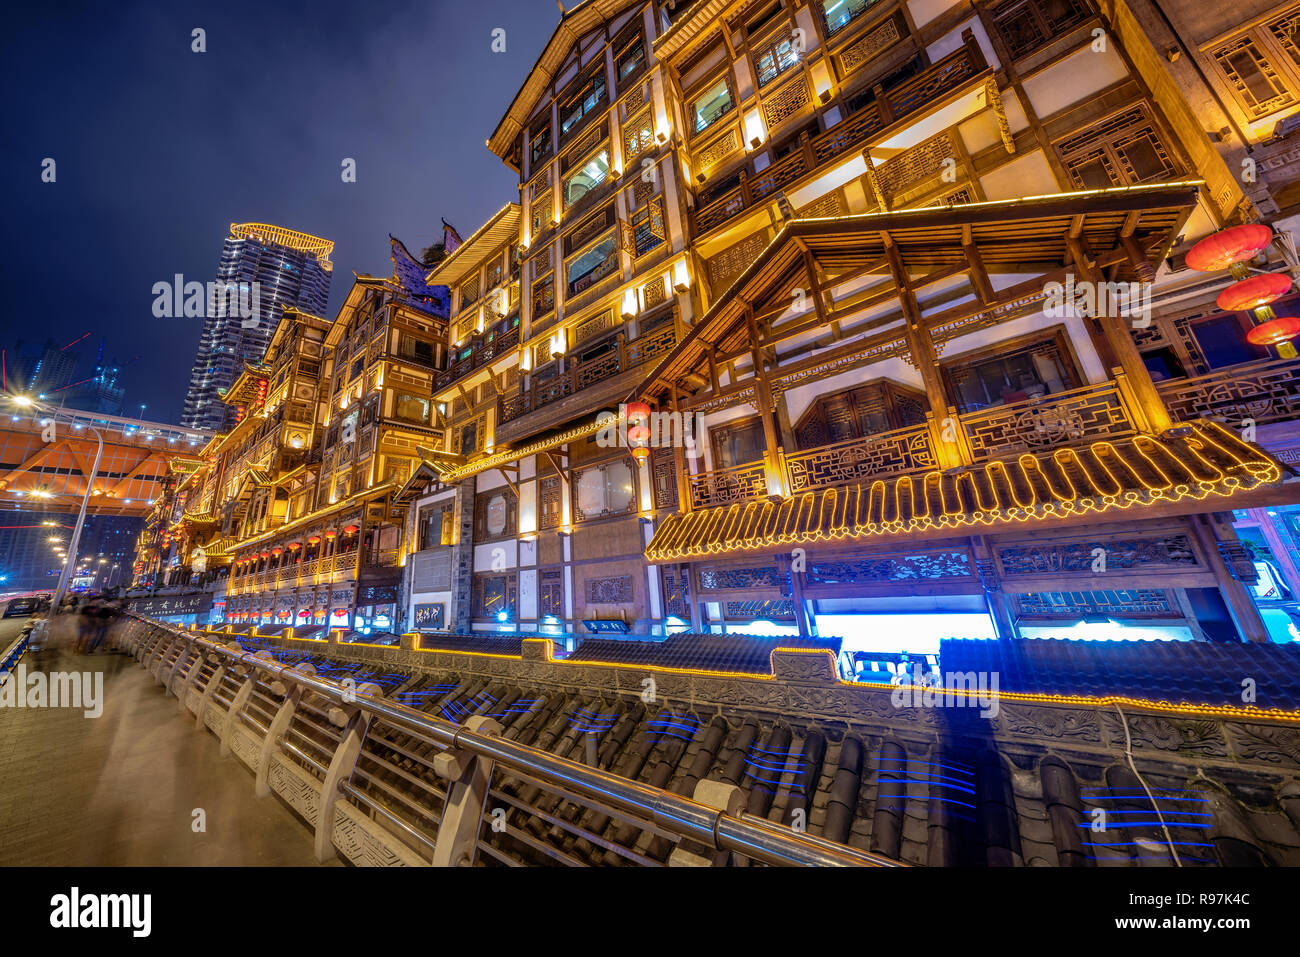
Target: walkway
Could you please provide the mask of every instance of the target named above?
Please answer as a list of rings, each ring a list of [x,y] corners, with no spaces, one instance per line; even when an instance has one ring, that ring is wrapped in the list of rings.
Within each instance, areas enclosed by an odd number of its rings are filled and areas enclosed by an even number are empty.
[[[279,800],[255,798],[251,773],[232,755],[220,757],[218,740],[209,733],[196,731],[192,714],[177,711],[177,703],[131,657],[113,652],[79,656],[50,649],[42,662],[25,655],[26,668],[103,673],[103,712],[99,718],[86,718],[80,708],[0,709],[0,865],[171,865],[194,866],[253,865],[315,865],[311,830]],[[27,619],[0,621],[0,648],[6,647]],[[206,811],[206,832],[194,831],[194,810]]]

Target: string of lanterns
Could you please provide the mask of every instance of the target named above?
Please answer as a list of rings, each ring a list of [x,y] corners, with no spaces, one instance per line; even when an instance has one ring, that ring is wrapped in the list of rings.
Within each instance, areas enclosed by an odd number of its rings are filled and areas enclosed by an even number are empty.
[[[1293,278],[1283,273],[1264,273],[1251,275],[1247,263],[1272,244],[1273,230],[1265,224],[1244,224],[1221,230],[1202,239],[1187,252],[1186,261],[1188,268],[1203,272],[1214,272],[1227,268],[1235,281],[1221,292],[1215,302],[1224,311],[1253,311],[1258,322],[1246,335],[1247,341],[1254,345],[1275,347],[1282,358],[1296,358],[1297,352],[1291,341],[1300,335],[1300,317],[1291,316],[1277,317],[1270,304],[1291,291]]]

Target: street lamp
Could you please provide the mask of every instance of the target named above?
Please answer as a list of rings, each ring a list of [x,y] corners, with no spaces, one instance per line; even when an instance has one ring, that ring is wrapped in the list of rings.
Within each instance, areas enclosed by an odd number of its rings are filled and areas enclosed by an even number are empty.
[[[51,608],[57,610],[62,602],[75,567],[77,550],[84,523],[86,512],[102,456],[103,446],[102,434],[92,425],[87,425],[97,438],[97,448],[69,545],[65,562],[57,587],[51,602]],[[32,408],[53,417],[57,414],[57,410],[45,404],[37,402],[24,395],[10,395],[11,400],[18,408]]]

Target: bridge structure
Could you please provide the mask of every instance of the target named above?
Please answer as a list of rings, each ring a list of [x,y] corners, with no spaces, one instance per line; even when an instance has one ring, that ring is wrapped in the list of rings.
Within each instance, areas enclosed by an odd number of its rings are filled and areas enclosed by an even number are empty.
[[[186,468],[186,452],[194,452],[194,464],[198,466],[198,452],[213,438],[210,432],[171,425],[69,409],[47,411],[13,406],[0,415],[0,509],[48,512],[76,512],[89,486],[91,493],[87,510],[88,515],[144,516],[161,493],[165,478]],[[92,483],[91,474],[97,448],[96,430],[103,439],[103,451]]]
[[[1144,642],[959,642],[941,651],[939,666],[1002,675],[1001,696],[919,680],[875,684],[840,681],[827,650],[695,635],[689,656],[670,642],[590,641],[566,659],[543,637],[403,635],[395,646],[319,629],[183,629],[128,612],[108,633],[109,654],[77,655],[56,639],[73,616],[54,617],[39,640],[0,635],[0,702],[10,705],[44,673],[51,695],[58,675],[103,675],[98,720],[50,700],[45,707],[0,707],[0,809],[25,810],[0,816],[0,863],[347,863],[372,866],[1150,866],[1300,864],[1300,648],[1184,642],[1152,653]],[[1231,705],[1223,674],[1264,674],[1255,703]],[[202,807],[225,840],[196,840],[190,817]]]

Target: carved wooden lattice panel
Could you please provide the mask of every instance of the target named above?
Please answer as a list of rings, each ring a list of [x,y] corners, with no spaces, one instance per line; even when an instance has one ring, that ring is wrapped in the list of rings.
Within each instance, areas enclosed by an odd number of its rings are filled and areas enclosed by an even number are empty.
[[[878,435],[852,439],[830,446],[786,456],[792,492],[796,492],[859,481],[878,476],[899,474],[933,467],[934,459],[926,427],[920,426]]]
[[[882,190],[889,196],[904,192],[925,180],[942,174],[945,168],[944,160],[951,159],[955,161],[955,150],[950,132],[945,131],[887,161],[877,168],[876,174]]]
[[[678,496],[675,460],[671,450],[656,450],[652,451],[652,482],[655,507],[661,509],[676,509],[678,505]]]
[[[739,148],[739,141],[735,129],[729,129],[724,134],[694,155],[692,167],[697,173],[705,173],[733,153]]]
[[[1134,430],[1117,390],[1111,388],[1080,390],[1038,400],[1017,403],[961,417],[961,421],[975,461],[1022,451],[1052,448],[1102,436],[1115,437],[1131,434]]]
[[[839,55],[842,70],[845,76],[853,72],[902,38],[896,16],[888,19],[843,50]]]
[[[729,601],[725,603],[725,614],[728,619],[739,620],[788,620],[794,618],[794,608],[792,599],[770,599],[768,600],[738,601]]]
[[[662,568],[664,611],[666,616],[672,616],[684,620],[690,620],[690,593],[688,572],[685,566],[668,565]]]
[[[588,579],[585,583],[585,594],[587,604],[602,604],[627,603],[633,601],[633,588],[632,577],[630,575],[604,578]]]
[[[1034,575],[1065,572],[1090,572],[1098,556],[1094,554],[1098,548],[1104,551],[1108,570],[1144,567],[1180,568],[1197,566],[1199,562],[1187,535],[1171,535],[1166,537],[1119,540],[1108,538],[1095,541],[1059,544],[1036,544],[1032,546],[1011,546],[1000,548],[998,554],[1005,575]]]
[[[1015,595],[1014,599],[1021,616],[1060,617],[1076,619],[1086,615],[1105,615],[1119,618],[1180,616],[1181,612],[1169,592],[1162,589],[1107,589],[1109,590],[1047,592]]]
[[[575,328],[574,335],[574,345],[586,342],[614,328],[614,314],[612,309],[608,309],[580,322]]]
[[[882,556],[850,561],[810,561],[805,574],[805,581],[810,585],[864,584],[916,580],[969,579],[976,575],[969,552],[942,551],[907,555]]]
[[[716,296],[726,289],[737,276],[753,263],[766,246],[768,238],[764,230],[750,236],[708,260],[707,267],[711,289]]]
[[[761,497],[767,495],[767,483],[765,467],[762,463],[757,463],[690,475],[690,483],[693,505],[697,508],[708,508]]]
[[[756,588],[783,588],[788,582],[788,578],[774,563],[760,566],[736,567],[703,566],[699,572],[699,584],[702,591],[746,590]]]
[[[538,507],[539,511],[539,525],[541,529],[558,528],[562,522],[562,482],[558,474],[539,479]]]
[[[1189,421],[1201,418],[1209,418],[1235,423],[1250,419],[1259,424],[1300,419],[1300,381],[1292,360],[1269,360],[1248,369],[1226,369],[1193,379],[1169,380],[1156,385],[1175,421]]]
[[[661,304],[667,300],[666,284],[663,277],[659,276],[647,282],[643,289],[643,308],[649,309]]]
[[[762,105],[764,119],[769,131],[787,119],[797,114],[810,104],[811,100],[807,80],[801,75],[797,75],[792,81],[784,86],[773,95],[764,97]]]

